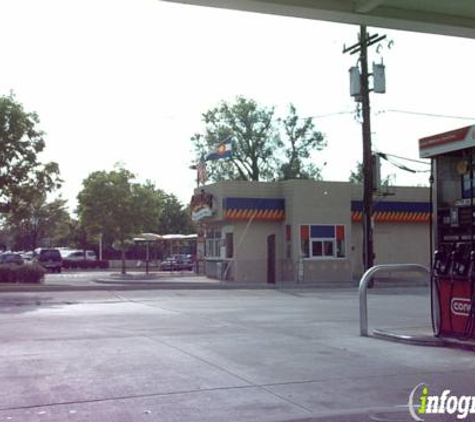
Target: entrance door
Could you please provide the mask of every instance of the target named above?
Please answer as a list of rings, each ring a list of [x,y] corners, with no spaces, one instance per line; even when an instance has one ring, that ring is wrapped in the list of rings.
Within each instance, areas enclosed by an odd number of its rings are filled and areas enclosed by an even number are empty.
[[[270,283],[275,284],[276,280],[276,251],[275,240],[276,236],[274,234],[267,237],[267,282]]]

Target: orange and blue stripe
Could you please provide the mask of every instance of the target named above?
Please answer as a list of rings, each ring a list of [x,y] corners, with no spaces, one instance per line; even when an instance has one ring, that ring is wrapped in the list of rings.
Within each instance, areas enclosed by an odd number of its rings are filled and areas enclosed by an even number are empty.
[[[223,199],[223,210],[224,218],[228,220],[250,220],[250,219],[262,221],[281,221],[285,220],[285,200],[281,198],[238,198],[228,197]]]
[[[422,202],[381,202],[373,204],[373,218],[375,222],[388,222],[411,223],[427,223],[430,221],[431,211],[430,203]],[[351,206],[351,217],[353,222],[361,222],[363,218],[363,205],[362,201],[352,201]]]

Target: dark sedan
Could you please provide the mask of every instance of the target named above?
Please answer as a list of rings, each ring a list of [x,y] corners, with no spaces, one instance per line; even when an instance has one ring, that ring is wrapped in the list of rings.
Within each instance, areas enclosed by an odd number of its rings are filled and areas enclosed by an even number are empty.
[[[20,254],[14,253],[3,253],[0,257],[0,264],[12,264],[21,265],[25,262],[24,261]]]

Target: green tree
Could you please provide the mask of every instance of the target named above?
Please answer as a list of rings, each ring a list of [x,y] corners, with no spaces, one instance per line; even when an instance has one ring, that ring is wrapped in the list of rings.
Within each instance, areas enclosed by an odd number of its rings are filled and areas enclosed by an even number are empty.
[[[351,170],[350,173],[349,182],[355,184],[363,184],[364,182],[364,177],[363,166],[362,162],[357,161],[357,165],[355,170]],[[381,187],[388,187],[392,185],[393,185],[393,181],[394,175],[389,175],[382,179],[381,182]]]
[[[233,157],[229,160],[219,160],[207,163],[208,176],[211,181],[230,180],[238,180],[261,181],[277,179],[302,178],[319,177],[319,170],[306,162],[312,150],[321,150],[325,145],[324,138],[321,133],[315,130],[311,119],[304,119],[301,124],[295,108],[291,105],[288,117],[282,120],[275,117],[275,109],[261,106],[255,100],[238,97],[233,105],[223,101],[216,107],[203,114],[203,120],[205,124],[205,134],[195,134],[191,139],[198,157],[202,156],[217,146],[224,138],[231,136],[233,140]]]
[[[161,215],[159,220],[158,231],[161,234],[190,234],[195,230],[191,219],[189,209],[184,208],[174,194],[165,194],[162,199],[162,206]]]
[[[85,254],[86,249],[93,249],[93,244],[92,239],[96,240],[100,235],[94,236],[95,235],[88,236],[86,229],[82,225],[80,219],[71,219],[69,226],[69,242],[64,245],[68,246],[72,246],[75,248],[83,250]],[[98,244],[95,241],[94,244]]]
[[[12,207],[14,211],[7,213],[4,217],[5,225],[10,233],[13,242],[12,247],[17,250],[33,250],[39,246],[62,245],[69,240],[69,226],[71,219],[66,204],[68,202],[60,197],[49,202],[48,201],[45,193],[37,190],[33,187],[25,187],[21,192],[13,198]]]
[[[148,232],[163,233],[162,229],[168,230],[172,229],[179,233],[188,230],[187,221],[183,214],[182,206],[174,196],[166,194],[149,181],[143,184],[135,182],[135,176],[127,170],[118,166],[115,170],[109,172],[103,171],[98,171],[91,174],[83,181],[83,188],[78,196],[78,208],[79,224],[78,233],[85,233],[89,237],[101,234],[107,239],[115,240],[117,247],[121,250],[122,266],[122,273],[126,273],[125,260],[125,253],[130,244],[130,238],[141,232]],[[82,242],[86,243],[84,237]]]
[[[154,184],[150,181],[147,181],[143,184],[138,184],[134,185],[134,193],[137,211],[138,214],[142,216],[141,226],[141,231],[146,232],[156,232],[160,222],[163,208],[164,196],[165,196],[164,192],[156,188]]]
[[[357,165],[355,170],[351,170],[350,173],[349,182],[355,184],[363,184],[364,180],[363,166],[362,162],[357,162]]]
[[[38,192],[46,193],[60,187],[59,169],[57,164],[53,162],[43,164],[38,161],[38,155],[45,149],[44,133],[37,128],[39,121],[38,115],[33,112],[26,112],[13,94],[0,97],[0,212],[7,212],[13,210],[14,197],[20,196],[25,197],[33,186]]]
[[[321,180],[321,170],[312,163],[306,163],[310,158],[311,151],[321,151],[326,145],[324,137],[322,133],[316,130],[313,122],[311,118],[300,119],[297,114],[295,107],[291,104],[289,107],[289,114],[283,121],[283,127],[286,138],[285,147],[285,153],[286,161],[280,165],[280,179],[286,180],[293,179],[310,179]]]
[[[144,216],[141,227],[141,231],[162,234],[178,233],[183,234],[191,233],[194,229],[191,219],[191,214],[178,199],[175,195],[166,193],[162,190],[157,188],[152,182],[148,181],[144,184],[135,186],[136,201],[139,214]]]
[[[233,137],[233,158],[229,161],[219,160],[215,162],[209,162],[209,168],[208,173],[213,180],[248,180],[255,181],[272,178],[275,172],[274,151],[276,147],[281,148],[281,141],[272,123],[274,116],[274,110],[259,106],[254,100],[249,100],[239,96],[235,104],[230,104],[223,102],[218,106],[204,113],[202,117],[206,127],[204,135],[197,134],[192,138],[197,154],[201,156],[214,148],[224,138],[230,135]]]
[[[80,227],[90,236],[106,233],[118,241],[122,252],[122,274],[126,273],[125,258],[126,240],[140,230],[142,218],[138,211],[135,200],[134,187],[132,182],[135,177],[132,173],[123,168],[117,168],[111,172],[97,171],[89,175],[83,182],[83,188],[78,195],[78,204],[77,213],[79,217]]]

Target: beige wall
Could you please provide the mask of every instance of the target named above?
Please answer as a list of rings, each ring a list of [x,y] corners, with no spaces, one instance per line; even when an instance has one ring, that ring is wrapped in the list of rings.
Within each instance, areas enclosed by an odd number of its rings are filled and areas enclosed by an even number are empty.
[[[430,243],[429,236],[429,223],[376,223],[373,236],[375,256],[375,265],[382,264],[404,264],[408,263],[429,266],[430,256],[429,247]],[[353,256],[354,279],[359,279],[363,273],[362,250],[363,237],[362,236],[362,223],[354,223],[352,228],[354,249]]]
[[[268,222],[256,221],[249,224],[245,222],[236,222],[234,225],[234,255],[236,280],[242,282],[267,282],[267,237],[271,235],[276,235],[276,282],[282,281],[282,258],[283,252],[282,247],[281,224],[277,222]]]
[[[291,271],[293,271],[292,281],[298,280],[305,283],[328,281],[343,281],[351,279],[350,251],[351,237],[351,211],[350,207],[351,187],[347,182],[322,182],[293,180],[282,183],[286,202],[286,224],[291,224],[293,244],[291,260],[284,262],[284,272],[286,280],[290,280]],[[346,248],[347,259],[325,259],[305,258],[301,264],[300,235],[300,228],[302,224],[336,224],[345,226]],[[299,266],[303,264],[303,273],[299,279]]]
[[[213,209],[215,213],[213,218],[199,222],[208,223],[216,226],[233,226],[234,259],[230,260],[218,259],[207,260],[206,267],[206,274],[211,277],[218,278],[218,266],[230,265],[226,278],[239,282],[267,282],[267,236],[276,234],[276,279],[278,283],[282,278],[282,227],[280,222],[271,222],[255,221],[250,223],[238,221],[223,221],[223,198],[230,197],[269,198],[282,198],[281,185],[277,183],[251,182],[222,182],[205,186],[205,191],[213,195]],[[199,193],[200,189],[194,192]]]
[[[379,193],[374,195],[373,200],[374,203],[379,201],[390,202],[429,202],[429,189],[425,187],[390,186],[386,188],[382,188]],[[363,188],[361,184],[349,184],[351,191],[351,200],[362,200],[363,196]]]
[[[214,195],[214,203],[215,215],[208,221],[212,224],[232,226],[234,237],[234,259],[227,277],[239,282],[267,282],[267,237],[276,234],[276,282],[281,283],[292,283],[301,282],[309,284],[323,282],[341,281],[350,282],[359,278],[363,272],[362,257],[362,224],[351,222],[351,201],[362,199],[362,187],[344,182],[322,182],[294,180],[272,183],[254,182],[224,182],[204,187],[206,191]],[[429,224],[417,223],[376,223],[374,237],[376,256],[376,264],[393,263],[417,263],[428,266],[429,256]],[[336,259],[301,259],[300,242],[300,228],[302,224],[316,225],[320,224],[345,225],[346,258]],[[223,221],[222,201],[224,197],[284,198],[286,205],[286,219],[282,222],[254,221],[250,223],[239,221]],[[418,202],[428,201],[428,189],[412,187],[390,187],[388,195],[374,200]],[[207,267],[207,274],[213,277],[217,276],[216,267],[219,260],[209,260]],[[290,259],[287,256],[286,225],[291,225],[291,240]]]
[[[429,248],[429,223],[399,223],[375,222],[373,235],[375,258],[375,265],[379,264],[414,263],[429,266],[430,255]],[[386,192],[389,196],[376,195],[373,201],[398,202],[429,202],[429,189],[421,187],[388,187]],[[363,273],[363,261],[362,257],[363,243],[363,231],[361,223],[352,223],[352,257],[353,279],[359,279]],[[352,200],[362,200],[362,185],[352,185]]]

